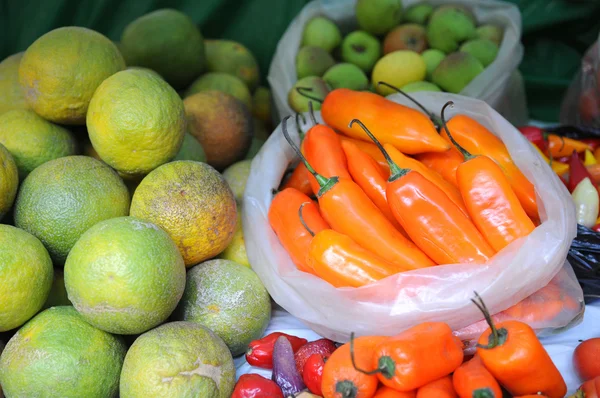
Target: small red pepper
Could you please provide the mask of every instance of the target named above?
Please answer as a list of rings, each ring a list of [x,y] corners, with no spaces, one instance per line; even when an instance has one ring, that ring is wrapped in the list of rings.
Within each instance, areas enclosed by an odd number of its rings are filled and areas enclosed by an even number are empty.
[[[543,152],[547,152],[548,145],[547,140],[545,134],[541,128],[533,126],[523,126],[518,128],[525,138],[526,138],[532,143],[542,150]]]
[[[301,376],[303,376],[304,365],[310,356],[314,354],[320,354],[324,357],[330,356],[337,348],[334,342],[328,339],[325,338],[317,340],[308,343],[295,353],[295,357],[296,367]]]
[[[597,225],[594,225],[591,229],[595,231],[595,232],[599,232],[600,234],[600,224],[595,224]]]
[[[292,346],[294,353],[307,343],[307,340],[305,339],[279,332],[274,332],[260,339],[252,341],[249,346],[245,356],[248,363],[251,365],[267,369],[272,369],[273,365],[273,351],[275,342],[279,336],[286,337]]]
[[[317,354],[312,354],[307,360],[304,365],[303,370],[303,380],[310,392],[319,396],[322,396],[322,380],[323,370],[325,362],[329,355]]]
[[[275,382],[257,374],[245,374],[240,376],[236,384],[233,392],[231,398],[283,398],[283,394],[281,389]]]
[[[569,174],[570,172],[568,187],[569,191],[572,193],[575,188],[580,182],[586,178],[590,178],[590,181],[595,181],[591,175],[580,158],[577,152],[574,151],[569,159]]]

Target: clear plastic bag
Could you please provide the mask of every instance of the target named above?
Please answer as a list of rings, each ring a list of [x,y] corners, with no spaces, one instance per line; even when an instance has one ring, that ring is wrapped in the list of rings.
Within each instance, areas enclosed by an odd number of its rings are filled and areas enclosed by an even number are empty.
[[[600,47],[598,43],[600,40],[600,35],[597,41],[588,49],[582,60],[581,67],[573,79],[569,87],[561,105],[560,120],[561,124],[573,125],[600,128]]]
[[[472,10],[479,24],[489,23],[504,27],[504,36],[496,59],[459,94],[484,100],[515,125],[524,125],[528,119],[527,107],[523,80],[517,68],[523,57],[523,47],[521,43],[521,16],[518,8],[514,4],[493,0],[480,0],[476,2],[469,0],[427,0],[434,6],[445,4],[462,4]],[[355,0],[324,0],[309,2],[290,24],[279,42],[269,70],[268,79],[272,91],[275,107],[279,114],[280,119],[293,113],[287,101],[288,92],[297,80],[296,75],[295,60],[305,24],[312,18],[319,15],[324,15],[338,24],[344,33],[356,28],[354,12]],[[419,2],[419,0],[402,0],[405,7]]]
[[[565,291],[573,301],[579,304],[579,309],[549,322],[538,322],[535,326],[538,330],[559,328],[575,323],[582,312],[582,292],[566,259],[570,243],[576,234],[575,209],[569,194],[561,181],[520,133],[498,113],[482,101],[452,94],[419,92],[413,96],[428,109],[439,109],[449,100],[455,101],[455,107],[447,114],[448,118],[457,113],[467,114],[479,121],[502,139],[519,168],[536,188],[542,223],[528,236],[513,242],[499,253],[486,265],[455,264],[433,267],[393,275],[376,283],[359,288],[335,288],[318,277],[298,271],[268,223],[267,214],[273,195],[290,164],[296,161],[295,154],[283,136],[279,125],[254,159],[244,197],[243,212],[243,226],[247,252],[250,262],[274,300],[287,311],[304,322],[318,334],[336,341],[348,341],[351,332],[361,335],[377,334],[392,335],[422,321],[445,321],[457,332],[481,320],[482,316],[470,300],[476,291],[482,296],[493,315],[514,305],[547,285],[564,268]],[[461,338],[468,340],[478,337],[477,328],[463,330]],[[399,95],[391,95],[389,99],[414,108],[412,104]],[[291,120],[287,125],[291,135],[298,143],[299,137]]]

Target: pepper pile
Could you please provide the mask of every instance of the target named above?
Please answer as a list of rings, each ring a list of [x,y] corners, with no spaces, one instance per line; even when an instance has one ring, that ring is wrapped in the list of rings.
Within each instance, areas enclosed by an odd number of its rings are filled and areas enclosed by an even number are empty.
[[[448,104],[442,109],[441,134],[437,131],[434,117],[369,92],[335,89],[322,100],[321,113],[325,124],[317,124],[313,114],[313,125],[304,136],[299,149],[289,137],[286,118],[282,123],[283,132],[302,160],[274,197],[269,212],[270,224],[299,270],[317,275],[336,287],[360,287],[399,272],[452,263],[484,263],[511,242],[529,234],[539,222],[534,187],[515,165],[502,141],[485,127],[470,117],[460,114],[445,122],[444,111]]]
[[[337,348],[331,341],[323,339],[308,343],[303,339],[281,333],[273,333],[251,344],[245,358],[252,365],[273,370],[271,380],[255,374],[244,375],[239,379],[232,398],[279,397],[372,398],[502,398],[504,393],[517,398],[533,397],[564,398],[568,389],[563,378],[530,326],[520,321],[494,322],[482,299],[478,296],[473,301],[482,312],[489,327],[479,337],[475,355],[465,358],[463,345],[445,322],[424,322],[394,336],[366,336],[355,338]],[[600,350],[600,337],[580,343],[574,353],[573,362],[575,370],[584,383],[572,398],[598,398],[600,391],[600,362],[596,361]]]
[[[560,178],[571,193],[577,209],[577,223],[600,233],[599,201],[600,165],[600,138],[576,139],[546,132],[541,128],[533,126],[523,126],[519,128],[522,133],[532,144]]]

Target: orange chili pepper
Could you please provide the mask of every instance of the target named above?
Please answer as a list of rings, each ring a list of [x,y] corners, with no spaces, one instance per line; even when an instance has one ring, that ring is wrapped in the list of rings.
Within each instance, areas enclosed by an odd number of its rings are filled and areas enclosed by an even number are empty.
[[[592,149],[590,145],[586,143],[573,139],[566,137],[559,136],[554,134],[548,134],[547,136],[549,157],[550,156],[554,157],[552,158],[557,158],[569,156],[575,151],[578,153],[583,152],[586,150],[590,150]]]
[[[409,169],[417,172],[430,181],[445,193],[448,197],[461,211],[468,219],[469,215],[458,188],[443,178],[440,174],[426,166],[417,160],[403,154],[392,146],[387,144],[383,146],[391,158],[400,168]]]
[[[535,220],[539,218],[534,187],[532,183],[524,176],[515,164],[502,141],[482,125],[473,119],[465,115],[456,115],[446,124],[452,131],[455,140],[472,154],[477,155],[482,154],[489,157],[498,163],[509,180],[512,187],[527,214]],[[440,134],[445,138],[449,140],[445,131]]]
[[[386,386],[380,386],[377,390],[373,398],[416,398],[416,391],[411,391],[403,392],[395,390]]]
[[[374,253],[397,267],[398,271],[420,268],[435,265],[414,243],[405,238],[381,212],[358,185],[350,179],[340,179],[336,176],[330,178],[326,178],[316,172],[290,138],[287,130],[286,123],[290,116],[286,116],[282,122],[283,133],[290,144],[303,161],[308,169],[318,181],[321,188],[317,193],[320,209],[324,218],[334,230],[346,235],[364,248]]]
[[[355,119],[350,123],[358,123],[378,146],[388,161],[392,171],[386,190],[386,196],[390,207],[395,217],[416,245],[438,264],[446,264],[464,262],[487,262],[495,253],[472,222],[448,196],[445,192],[419,172],[406,168],[400,168],[391,158],[387,151],[393,151],[392,147],[383,148],[378,141],[361,121]]]
[[[376,374],[382,384],[399,391],[409,391],[417,389],[431,382],[448,375],[460,366],[463,360],[463,353],[462,344],[459,339],[452,334],[452,330],[446,323],[438,322],[424,322],[382,342],[373,349],[372,364],[376,369],[370,372],[359,368],[357,363],[356,368],[366,374]],[[352,346],[353,342],[351,337],[351,354],[353,351]]]
[[[328,126],[317,124],[308,131],[302,144],[302,150],[307,159],[318,173],[328,178],[335,176],[341,179],[346,179],[351,180],[352,178],[347,168],[347,160],[341,145],[341,141],[338,135]],[[312,189],[315,194],[319,191],[320,187],[314,176],[310,175],[309,178]]]
[[[551,166],[552,170],[558,175],[561,176],[568,172],[570,168],[571,167],[567,164],[554,159],[550,160],[541,149],[537,146],[533,144],[532,143],[533,146],[538,152],[544,161]]]
[[[579,310],[580,304],[558,286],[551,283],[516,304],[501,312],[508,317],[530,324],[534,324],[539,322],[550,321],[554,319],[564,310],[572,312]]]
[[[329,226],[322,217],[319,211],[318,205],[307,196],[294,188],[287,188],[277,194],[274,198],[269,208],[268,217],[271,226],[294,263],[301,271],[308,272],[314,274],[314,272],[307,263],[306,257],[312,238],[310,234],[303,225],[298,216],[298,208],[304,203],[308,202],[309,204],[305,206],[304,215],[304,220],[311,230],[317,233],[325,229],[329,229]]]
[[[413,154],[427,152],[443,152],[451,147],[439,136],[433,123],[427,116],[416,110],[389,100],[379,95],[364,91],[357,91],[342,88],[331,91],[325,98],[321,107],[321,114],[326,124],[350,137],[369,142],[369,138],[359,129],[349,128],[349,122],[356,117],[373,127],[374,133],[382,143],[391,144],[404,153]]]
[[[342,141],[342,147],[346,155],[348,162],[348,169],[353,179],[363,190],[373,202],[396,228],[405,234],[403,229],[394,217],[387,203],[386,190],[387,179],[389,175],[385,175],[381,170],[376,161],[368,155],[360,150],[355,144],[349,141]]]
[[[314,234],[307,225],[304,226],[313,237],[307,256],[307,263],[320,278],[328,282],[335,287],[358,287],[378,281],[397,272],[396,267],[360,246],[350,238],[340,233],[330,229],[326,229]],[[300,221],[304,223],[302,211],[305,204],[300,205],[299,214]]]
[[[525,323],[511,320],[499,323],[495,325],[482,299],[477,295],[477,300],[472,300],[483,314],[489,327],[479,338],[477,346],[477,353],[487,370],[513,395],[519,395],[534,394],[540,392],[551,398],[563,398],[567,392],[567,388],[563,378],[531,327]]]
[[[456,186],[458,185],[456,181],[456,170],[459,164],[463,162],[463,158],[456,148],[451,148],[450,150],[443,152],[431,152],[415,155],[415,158],[429,168],[437,172],[447,181]]]
[[[485,155],[472,155],[455,141],[445,122],[444,113],[447,106],[453,106],[453,102],[450,101],[443,106],[441,113],[443,127],[448,137],[464,158],[464,162],[459,165],[456,172],[458,187],[473,222],[495,251],[499,251],[515,240],[528,235],[534,230],[535,226],[521,205],[508,180],[500,167],[495,162]]]
[[[387,339],[387,337],[377,336],[366,336],[356,338],[353,342],[354,353],[351,357],[351,351],[350,344],[346,343],[333,352],[324,364],[322,379],[322,392],[324,398],[338,398],[342,397],[365,398],[372,398],[378,386],[378,380],[376,376],[364,374],[356,369],[354,365],[364,367],[369,366],[372,362],[373,351],[374,347]]]
[[[389,176],[389,166],[385,158],[379,150],[376,145],[371,143],[356,139],[347,137],[339,134],[341,140],[343,145],[345,141],[353,144],[376,161],[379,166],[386,176]]]
[[[452,379],[455,390],[460,398],[502,398],[502,392],[498,383],[488,370],[484,366],[480,358],[476,356],[470,360],[462,364],[459,368],[455,370]]]
[[[459,398],[454,388],[452,379],[453,378],[449,375],[429,383],[419,388],[417,392],[416,398]]]
[[[294,170],[288,179],[282,187],[282,190],[288,188],[293,188],[307,195],[312,195],[313,193],[309,177],[312,177],[303,163],[299,163]]]

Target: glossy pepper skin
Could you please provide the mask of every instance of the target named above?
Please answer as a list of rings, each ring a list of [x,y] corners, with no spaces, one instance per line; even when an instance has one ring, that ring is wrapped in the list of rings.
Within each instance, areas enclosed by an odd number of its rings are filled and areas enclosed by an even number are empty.
[[[418,389],[417,393],[416,398],[459,398],[453,386],[452,377],[449,375],[429,383],[422,387]]]
[[[462,344],[459,339],[453,336],[451,328],[445,323],[439,322],[424,322],[384,341],[375,347],[373,355],[371,369],[379,369],[377,376],[382,384],[399,391],[409,391],[414,390],[450,374],[461,365],[464,356]]]
[[[526,212],[532,219],[537,220],[539,217],[534,186],[521,172],[511,158],[506,147],[502,141],[481,124],[468,116],[459,114],[454,116],[447,122],[447,126],[452,133],[455,140],[472,155],[486,155],[496,162],[501,167],[508,179],[514,191]],[[442,129],[441,135],[449,141],[446,132]]]
[[[600,376],[595,378],[587,381],[582,384],[574,396],[576,398],[600,398]]]
[[[303,163],[299,163],[294,170],[288,179],[282,187],[282,190],[289,188],[293,188],[301,192],[306,195],[312,195],[313,193],[312,188],[310,182],[310,174]]]
[[[272,369],[273,363],[273,352],[275,341],[281,336],[286,337],[290,343],[294,352],[296,352],[307,343],[306,339],[279,332],[274,332],[262,338],[251,342],[245,355],[247,361],[250,365],[267,369]]]
[[[563,157],[570,156],[573,151],[580,152],[584,152],[587,150],[592,150],[591,146],[584,142],[566,137],[559,136],[554,134],[547,134],[548,146],[548,150],[549,154],[554,158],[558,158]]]
[[[257,374],[243,374],[239,379],[232,394],[231,398],[284,398],[281,388],[276,383]]]
[[[459,368],[455,370],[452,379],[455,391],[460,398],[502,398],[502,392],[498,383],[489,371],[485,367],[479,357],[475,356],[470,360],[462,364]]]
[[[398,272],[398,268],[375,254],[363,248],[347,236],[328,228],[316,234],[311,243],[307,258],[308,263],[319,277],[336,287],[360,287],[377,281]]]
[[[307,265],[306,256],[312,237],[300,221],[298,214],[298,210],[303,203],[310,202],[304,208],[304,219],[307,225],[316,233],[329,228],[329,226],[322,217],[319,211],[317,204],[304,194],[293,188],[287,188],[276,195],[271,203],[268,214],[268,218],[271,226],[296,266],[302,271],[314,274],[314,271]]]
[[[386,178],[389,176],[390,171],[389,166],[385,158],[379,150],[376,145],[368,142],[344,136],[340,134],[340,138],[342,141],[342,145],[344,148],[344,143],[350,143],[355,145],[359,149],[363,152],[370,156],[374,160],[375,160],[381,169]]]
[[[451,147],[438,135],[434,124],[426,115],[416,110],[394,102],[374,93],[357,91],[341,88],[332,91],[326,96],[321,108],[321,114],[326,124],[347,136],[369,142],[369,138],[357,125],[353,128],[349,126],[350,121],[355,118],[370,126],[373,132],[380,142],[391,144],[404,153],[413,154],[428,152],[443,152]]]
[[[352,179],[347,167],[347,161],[346,156],[342,148],[342,144],[338,135],[328,126],[317,124],[308,131],[302,144],[302,151],[309,163],[312,165],[316,172],[328,178],[335,176],[341,179]],[[309,180],[313,191],[316,195],[320,188],[318,183],[314,176],[309,174]]]
[[[547,140],[546,135],[542,129],[538,127],[532,126],[523,126],[518,128],[525,138],[526,138],[533,144],[540,149],[545,153],[547,152],[548,144]]]
[[[472,300],[483,313],[490,327],[479,338],[477,348],[477,354],[481,359],[485,367],[506,390],[514,396],[541,393],[551,398],[563,398],[566,394],[567,388],[563,378],[531,327],[523,322],[510,320],[495,325],[483,301],[478,296],[478,301]]]
[[[444,192],[447,196],[461,211],[465,216],[469,217],[465,204],[457,187],[446,180],[437,172],[427,167],[417,160],[406,156],[391,145],[384,145],[384,148],[397,166],[404,169],[409,169],[417,172],[430,181]]]
[[[363,190],[367,195],[386,217],[399,231],[404,232],[402,228],[398,223],[392,213],[387,203],[386,192],[387,179],[390,173],[384,174],[376,161],[357,147],[354,143],[347,141],[343,141],[342,146],[348,160],[348,169],[353,179]]]
[[[373,398],[416,398],[416,391],[411,391],[403,392],[392,389],[386,386],[380,386],[377,390]]]
[[[438,173],[447,181],[451,183],[455,186],[457,186],[456,175],[456,170],[463,161],[463,158],[456,148],[452,148],[444,152],[432,152],[416,155],[415,158],[432,170]]]
[[[323,369],[327,358],[320,354],[314,354],[309,357],[304,366],[303,371],[303,380],[310,392],[319,396],[322,396],[322,391],[321,387],[322,381]]]
[[[434,265],[433,261],[426,256],[423,252],[410,241],[404,237],[382,213],[357,184],[351,180],[325,177],[315,172],[290,138],[286,126],[289,116],[282,121],[282,129],[285,137],[296,152],[303,160],[308,169],[319,181],[321,188],[317,194],[321,213],[331,228],[349,237],[362,247],[378,255],[397,267],[399,272],[410,269],[421,268]]]

